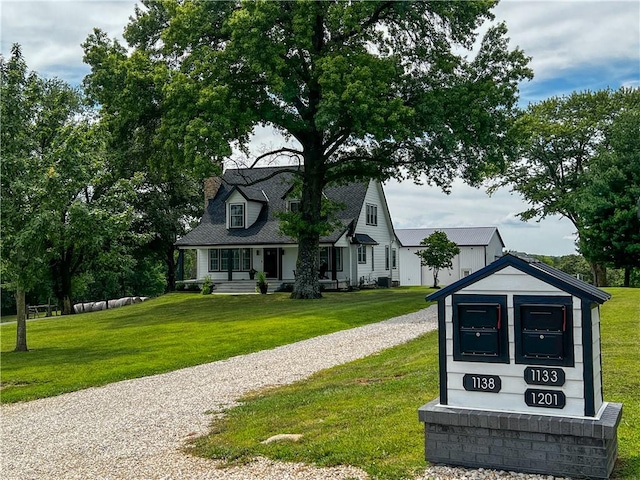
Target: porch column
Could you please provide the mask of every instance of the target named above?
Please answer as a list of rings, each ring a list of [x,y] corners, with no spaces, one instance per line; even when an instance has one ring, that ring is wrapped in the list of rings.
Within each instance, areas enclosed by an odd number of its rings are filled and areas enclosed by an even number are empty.
[[[176,280],[179,281],[184,281],[184,250],[180,249],[178,251],[177,267]]]
[[[332,280],[337,280],[337,255],[335,246],[331,246],[330,248],[331,262],[332,267],[331,272],[331,276]]]

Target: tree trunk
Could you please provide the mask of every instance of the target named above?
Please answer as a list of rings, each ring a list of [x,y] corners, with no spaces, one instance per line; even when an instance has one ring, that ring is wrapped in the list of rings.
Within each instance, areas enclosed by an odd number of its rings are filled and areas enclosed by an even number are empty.
[[[61,315],[70,315],[75,313],[71,297],[71,278],[67,271],[63,268],[61,268],[54,272],[54,279],[58,278],[55,283],[55,290],[54,292],[61,306]]]
[[[593,284],[598,287],[607,286],[606,267],[599,263],[590,263],[593,276]]]
[[[299,239],[299,247],[298,256],[296,264],[296,271],[297,273],[291,298],[298,299],[308,299],[321,298],[320,286],[318,278],[318,259],[319,237],[316,235],[305,235]]]
[[[624,287],[630,287],[631,269],[631,267],[625,267],[624,272]]]
[[[298,299],[314,299],[322,297],[318,275],[319,271],[319,241],[320,237],[318,224],[321,220],[321,211],[324,182],[324,167],[321,137],[304,148],[305,154],[305,168],[303,177],[301,207],[301,216],[303,227],[298,235],[298,255],[296,266],[297,273],[291,298]]]
[[[75,314],[75,309],[74,311],[70,296],[67,294],[62,297],[62,310],[61,314],[66,315]]]
[[[27,344],[26,305],[26,293],[22,288],[18,287],[15,294],[17,310],[17,331],[15,352],[24,352],[28,351]]]
[[[437,289],[438,287],[438,269],[433,269],[433,282],[434,280],[433,287],[431,288]]]

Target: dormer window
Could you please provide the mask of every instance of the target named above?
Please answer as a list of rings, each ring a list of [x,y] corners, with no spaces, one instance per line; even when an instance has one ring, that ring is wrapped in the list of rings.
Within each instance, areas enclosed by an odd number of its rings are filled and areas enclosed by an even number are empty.
[[[229,228],[244,228],[245,224],[244,204],[230,204],[229,209]]]
[[[300,204],[299,200],[290,200],[288,203],[288,208],[289,212],[293,213],[297,213],[300,212]]]

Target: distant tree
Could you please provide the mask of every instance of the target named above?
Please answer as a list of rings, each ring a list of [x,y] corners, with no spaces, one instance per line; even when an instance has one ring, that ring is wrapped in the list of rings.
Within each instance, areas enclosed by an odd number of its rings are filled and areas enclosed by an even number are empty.
[[[136,213],[133,229],[148,240],[137,249],[136,257],[163,262],[166,279],[166,290],[174,290],[176,269],[174,244],[178,238],[186,233],[192,220],[202,215],[202,181],[205,176],[220,172],[220,166],[208,160],[190,163],[185,159],[185,151],[199,151],[207,146],[207,142],[197,145],[185,138],[189,112],[193,105],[186,107],[184,112],[179,110],[185,105],[177,104],[171,89],[167,88],[173,74],[168,64],[148,57],[141,52],[131,56],[116,42],[111,42],[104,33],[97,31],[84,42],[85,60],[93,69],[84,81],[85,92],[100,108],[101,123],[108,132],[109,167],[113,174],[125,179],[141,178],[132,203]],[[177,128],[185,135],[179,139],[173,132]],[[180,98],[187,104],[195,98]]]
[[[29,226],[38,208],[36,197],[37,191],[31,187],[44,172],[41,164],[30,153],[37,148],[34,118],[38,112],[41,83],[35,74],[29,73],[19,45],[13,44],[10,59],[1,58],[0,67],[0,90],[2,98],[0,104],[2,124],[0,131],[0,145],[2,157],[0,178],[2,205],[0,246],[1,258],[1,279],[8,290],[15,292],[17,313],[16,351],[28,351],[26,321],[26,293],[38,284],[39,279],[46,273],[46,267],[40,256],[34,255],[34,251],[42,250]]]
[[[532,257],[548,265],[555,267],[557,267],[558,259],[558,257],[549,256],[547,255],[533,254]]]
[[[124,257],[129,242],[123,240],[129,233],[132,217],[130,205],[131,183],[112,177],[105,167],[104,134],[86,109],[81,93],[58,79],[43,80],[34,74],[27,75],[27,68],[20,55],[19,47],[15,46],[11,61],[3,68],[2,137],[2,175],[3,221],[2,255],[4,271],[14,279],[19,293],[47,279],[51,279],[54,293],[61,305],[63,315],[72,313],[72,280],[102,257],[116,250]],[[22,318],[22,299],[18,300],[18,319]]]
[[[505,161],[512,147],[506,134],[516,105],[518,82],[532,76],[526,56],[519,50],[509,50],[505,24],[489,27],[474,55],[469,54],[482,23],[493,18],[494,1],[434,2],[353,1],[349,2],[303,1],[273,2],[249,1],[143,1],[125,31],[129,49],[110,41],[98,30],[85,43],[85,58],[93,69],[88,81],[91,93],[108,112],[109,123],[121,132],[141,139],[150,164],[180,166],[189,171],[205,170],[227,158],[235,147],[246,153],[253,128],[265,124],[297,143],[294,147],[279,147],[256,158],[268,160],[285,154],[305,167],[289,169],[301,178],[301,207],[296,236],[299,245],[293,298],[319,298],[319,240],[326,226],[321,213],[324,187],[333,183],[364,179],[423,178],[446,189],[457,175],[474,184]]]
[[[518,214],[522,220],[543,219],[549,215],[558,214],[570,219],[577,231],[578,237],[582,238],[588,225],[584,212],[582,199],[592,163],[609,137],[608,132],[615,120],[625,109],[636,108],[640,103],[640,89],[621,88],[617,91],[605,90],[594,92],[573,93],[568,96],[551,98],[529,106],[516,122],[513,130],[514,136],[519,139],[520,149],[519,158],[509,164],[497,182],[490,188],[490,192],[501,186],[508,186],[523,197],[532,207]],[[591,264],[595,283],[600,286],[605,283],[605,270],[596,258],[589,258],[590,252],[585,251],[585,256]]]
[[[586,257],[605,264],[609,267],[624,269],[624,286],[630,286],[632,269],[640,267],[640,220],[638,216],[638,198],[640,198],[640,104],[634,107],[623,110],[606,133],[605,143],[594,159],[593,166],[588,173],[581,199],[580,209],[584,220],[584,226],[579,243],[580,250]]]
[[[438,274],[441,269],[450,269],[453,265],[452,261],[455,256],[460,253],[460,249],[455,242],[449,240],[445,232],[440,231],[436,231],[423,240],[419,243],[427,248],[414,252],[420,259],[421,265],[430,267],[433,272],[433,288],[438,288]]]
[[[563,256],[557,259],[557,263],[556,268],[568,274],[581,279],[586,282],[592,282],[593,280],[591,269],[589,264],[582,255],[574,254]]]

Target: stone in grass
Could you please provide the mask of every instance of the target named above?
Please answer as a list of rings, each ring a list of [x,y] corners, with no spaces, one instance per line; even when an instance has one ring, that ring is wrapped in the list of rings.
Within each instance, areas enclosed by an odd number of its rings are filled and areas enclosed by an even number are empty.
[[[274,442],[283,441],[287,441],[296,442],[300,440],[303,436],[302,434],[279,434],[271,437],[261,442],[261,444],[269,444]]]

